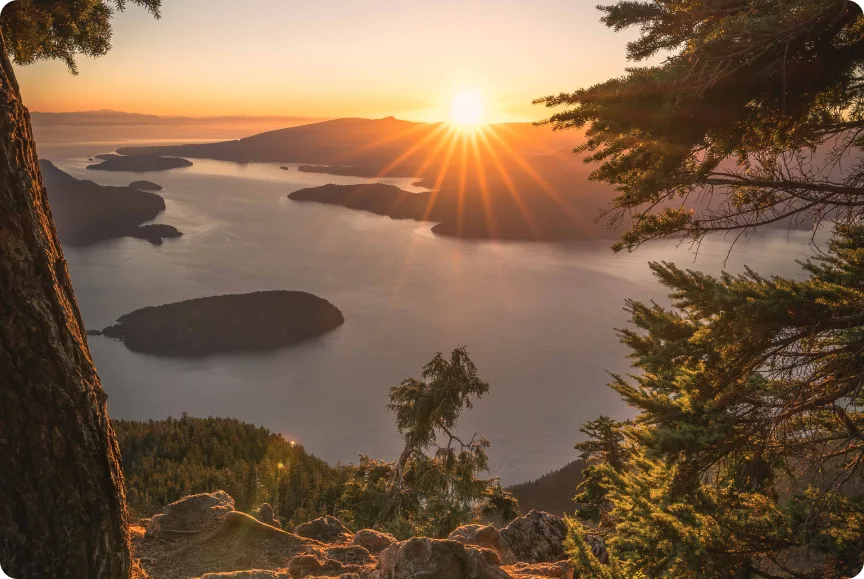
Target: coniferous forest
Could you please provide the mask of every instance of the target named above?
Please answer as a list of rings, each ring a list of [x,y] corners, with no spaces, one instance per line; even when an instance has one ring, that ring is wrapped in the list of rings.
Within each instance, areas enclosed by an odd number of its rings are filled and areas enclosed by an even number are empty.
[[[184,415],[178,419],[170,418],[158,421],[143,421],[113,420],[112,425],[117,436],[126,483],[128,504],[133,516],[149,516],[169,503],[191,494],[224,490],[234,498],[238,510],[249,511],[265,502],[272,504],[277,517],[288,525],[293,526],[325,514],[332,514],[345,479],[345,469],[334,467],[307,453],[303,447],[263,428],[228,418],[194,418]]]

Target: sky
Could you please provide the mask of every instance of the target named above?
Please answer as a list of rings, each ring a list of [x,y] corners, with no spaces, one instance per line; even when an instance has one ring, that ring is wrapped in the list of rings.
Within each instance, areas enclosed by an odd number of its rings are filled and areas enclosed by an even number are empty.
[[[161,20],[155,20],[144,10],[131,4],[114,19],[113,50],[98,59],[79,58],[80,76],[70,76],[62,62],[43,62],[16,70],[27,107],[32,111],[59,112],[106,109],[163,115],[204,116],[235,115],[277,115],[328,118],[352,116],[374,118],[389,116],[418,121],[447,121],[454,96],[469,90],[483,97],[485,122],[531,121],[543,118],[548,111],[530,103],[534,98],[587,86],[622,74],[626,66],[625,43],[636,37],[636,30],[616,33],[604,27],[594,2],[582,0],[400,0],[164,0]]]

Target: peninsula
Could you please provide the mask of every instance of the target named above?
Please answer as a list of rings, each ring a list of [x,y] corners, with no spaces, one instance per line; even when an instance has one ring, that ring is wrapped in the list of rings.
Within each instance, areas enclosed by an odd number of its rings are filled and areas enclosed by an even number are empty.
[[[63,244],[71,246],[85,246],[106,240],[124,237],[132,237],[144,239],[156,245],[161,244],[165,238],[179,237],[183,234],[170,225],[161,224],[141,225],[154,219],[166,209],[164,199],[157,194],[130,187],[103,186],[88,180],[79,180],[66,173],[46,159],[39,162],[59,238]]]
[[[607,236],[603,224],[594,223],[588,208],[580,208],[571,202],[533,192],[532,202],[529,206],[519,198],[506,192],[481,196],[460,195],[459,188],[416,193],[405,191],[394,185],[379,183],[340,185],[331,184],[298,190],[287,196],[294,201],[328,204],[369,212],[394,219],[437,222],[432,228],[433,233],[444,236],[466,239],[486,239],[536,241],[560,241]]]

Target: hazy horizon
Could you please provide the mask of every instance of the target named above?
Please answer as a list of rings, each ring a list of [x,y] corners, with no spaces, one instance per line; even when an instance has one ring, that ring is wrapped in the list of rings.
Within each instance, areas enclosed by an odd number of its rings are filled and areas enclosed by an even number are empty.
[[[253,0],[240,8],[230,2],[192,0],[164,4],[160,21],[132,4],[114,18],[113,49],[98,59],[79,57],[79,76],[71,76],[59,60],[15,68],[23,95],[31,111],[48,112],[108,110],[164,116],[209,117],[231,116],[329,118],[351,117],[374,118],[393,116],[409,121],[448,121],[451,99],[467,90],[481,95],[484,103],[484,122],[534,121],[543,118],[547,111],[530,103],[534,98],[586,86],[623,73],[627,64],[624,43],[636,37],[633,32],[615,33],[599,22],[601,14],[593,5],[545,0],[526,6],[516,2],[477,1],[464,3],[449,0],[431,5],[413,5],[387,0],[377,0],[360,6],[347,2],[324,6],[309,2],[280,3],[269,0]],[[555,54],[573,54],[575,65],[563,71]],[[591,46],[590,57],[578,58],[585,46]]]

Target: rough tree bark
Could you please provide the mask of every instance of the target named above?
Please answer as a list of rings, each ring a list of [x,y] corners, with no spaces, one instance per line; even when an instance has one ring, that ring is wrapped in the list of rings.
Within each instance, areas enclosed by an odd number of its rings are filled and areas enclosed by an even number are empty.
[[[124,488],[117,443],[107,415],[106,398],[90,356],[79,311],[47,201],[34,147],[29,114],[23,105],[3,38],[0,34],[0,567],[14,579],[127,579],[131,572]]]

